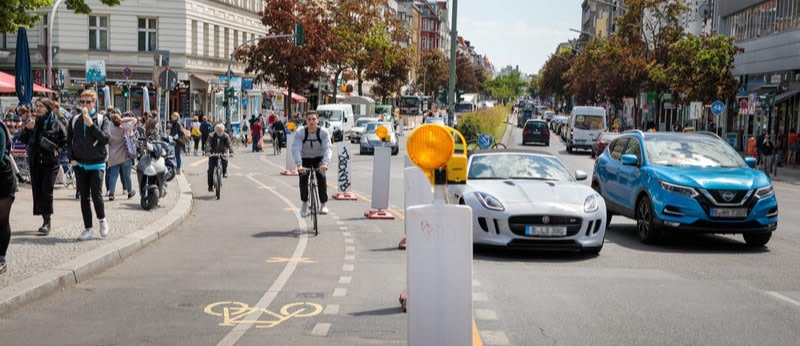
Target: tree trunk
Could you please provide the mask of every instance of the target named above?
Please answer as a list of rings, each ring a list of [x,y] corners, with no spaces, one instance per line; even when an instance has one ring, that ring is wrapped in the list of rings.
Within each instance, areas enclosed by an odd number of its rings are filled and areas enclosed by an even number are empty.
[[[359,96],[363,96],[363,80],[362,75],[363,69],[359,69],[357,70],[357,74],[358,92]]]
[[[333,88],[333,103],[337,103],[337,99],[336,98],[338,90],[338,81],[339,77],[343,71],[345,69],[341,68],[336,70],[334,77]]]
[[[292,89],[289,87],[287,87],[287,96],[284,101],[285,114],[287,123],[291,120],[291,107]]]

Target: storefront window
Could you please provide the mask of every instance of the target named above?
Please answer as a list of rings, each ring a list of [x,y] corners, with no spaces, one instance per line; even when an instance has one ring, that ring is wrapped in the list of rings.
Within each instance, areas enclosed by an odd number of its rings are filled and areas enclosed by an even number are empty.
[[[743,40],[761,37],[785,31],[794,30],[800,28],[800,0],[770,0],[755,5],[738,12],[727,17],[723,30],[725,34],[736,37],[737,40]]]

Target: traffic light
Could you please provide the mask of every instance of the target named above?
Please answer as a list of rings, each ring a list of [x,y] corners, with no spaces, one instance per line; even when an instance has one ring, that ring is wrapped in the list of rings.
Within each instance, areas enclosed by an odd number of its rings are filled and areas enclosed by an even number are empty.
[[[128,99],[130,95],[129,88],[128,86],[123,86],[122,94],[124,98]]]
[[[234,97],[234,91],[233,87],[226,87],[224,93],[224,97],[225,99],[229,99]]]
[[[303,25],[299,23],[296,23],[294,27],[294,45],[297,46],[301,46],[304,44],[304,40]]]

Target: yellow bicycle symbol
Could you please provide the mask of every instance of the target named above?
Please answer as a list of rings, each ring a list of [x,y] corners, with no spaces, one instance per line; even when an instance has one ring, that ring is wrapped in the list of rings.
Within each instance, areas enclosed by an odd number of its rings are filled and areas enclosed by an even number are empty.
[[[272,328],[293,317],[297,318],[314,316],[322,312],[322,306],[314,303],[301,302],[284,305],[280,310],[280,313],[273,312],[265,308],[251,307],[245,303],[233,301],[224,301],[210,304],[204,308],[204,312],[210,315],[223,317],[223,322],[218,325],[223,326],[234,326],[238,324],[254,324],[258,328]],[[263,320],[259,319],[262,313],[275,318],[274,320]]]

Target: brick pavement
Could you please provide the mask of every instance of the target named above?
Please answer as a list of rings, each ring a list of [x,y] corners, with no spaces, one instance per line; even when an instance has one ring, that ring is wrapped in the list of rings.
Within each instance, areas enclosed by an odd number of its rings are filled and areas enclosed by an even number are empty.
[[[21,185],[11,211],[12,238],[7,254],[8,271],[0,276],[0,314],[19,305],[30,299],[48,294],[52,290],[78,282],[113,265],[142,246],[166,233],[190,214],[192,196],[188,181],[180,174],[168,186],[168,195],[159,201],[159,208],[146,212],[140,205],[139,195],[129,199],[122,192],[121,182],[118,182],[116,199],[112,202],[105,197],[106,216],[109,221],[110,233],[106,238],[100,238],[96,217],[94,222],[95,240],[77,242],[77,237],[84,228],[79,203],[75,198],[75,187],[59,187],[54,192],[54,212],[51,233],[44,237],[37,231],[42,222],[41,217],[32,215],[32,197],[30,185]],[[135,173],[132,178],[136,187]]]

